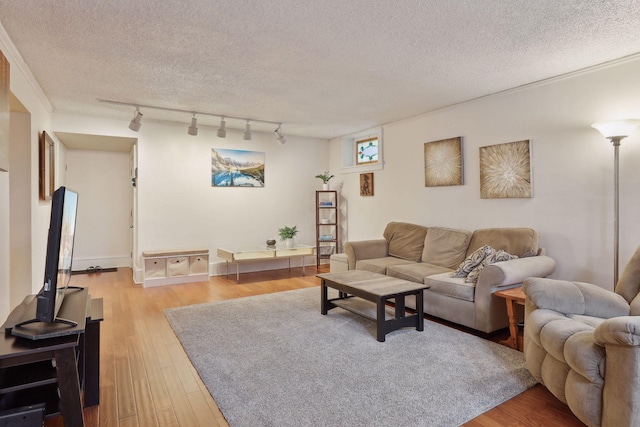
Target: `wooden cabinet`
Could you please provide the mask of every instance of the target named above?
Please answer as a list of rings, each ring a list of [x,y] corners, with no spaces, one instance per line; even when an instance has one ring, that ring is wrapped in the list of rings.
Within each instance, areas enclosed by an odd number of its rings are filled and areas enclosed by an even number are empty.
[[[320,191],[316,191],[316,247],[317,267],[319,267],[322,259],[328,259],[333,254],[338,252],[338,221],[339,217],[338,210],[338,198],[337,191],[333,190],[324,190]]]

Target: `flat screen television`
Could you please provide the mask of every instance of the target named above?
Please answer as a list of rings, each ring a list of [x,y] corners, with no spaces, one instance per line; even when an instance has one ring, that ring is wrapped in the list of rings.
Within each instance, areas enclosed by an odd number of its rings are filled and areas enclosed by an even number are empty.
[[[52,197],[50,224],[49,228],[43,285],[37,296],[37,301],[35,317],[19,323],[16,327],[35,322],[56,323],[65,323],[76,327],[76,322],[64,319],[58,318],[57,315],[69,285],[72,271],[72,263],[78,201],[78,194],[63,186],[55,191]]]

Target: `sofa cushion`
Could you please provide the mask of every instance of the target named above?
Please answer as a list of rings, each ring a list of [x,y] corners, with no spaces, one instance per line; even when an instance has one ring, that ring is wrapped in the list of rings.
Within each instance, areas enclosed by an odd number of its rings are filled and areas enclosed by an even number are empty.
[[[469,255],[482,246],[488,245],[497,250],[501,249],[511,254],[521,257],[535,256],[538,252],[539,237],[535,230],[528,228],[491,228],[487,229],[481,229],[474,231],[471,241],[467,250],[467,255]]]
[[[435,274],[441,273],[450,274],[451,269],[428,263],[412,263],[410,264],[400,264],[392,265],[387,268],[387,275],[394,277],[416,282],[420,283],[424,283],[425,277]]]
[[[466,230],[462,230],[440,227],[430,227],[428,229],[421,258],[423,262],[433,264],[451,269],[455,269],[465,258],[467,248],[471,239],[472,232]]]
[[[389,243],[389,255],[400,258],[416,262],[420,261],[424,245],[425,237],[427,233],[427,228],[419,225],[400,222],[390,222],[385,229],[383,236]]]
[[[382,258],[368,259],[360,260],[356,261],[355,269],[360,270],[365,270],[381,274],[387,274],[387,269],[390,265],[405,264],[412,264],[414,262],[394,257],[384,257]]]
[[[495,252],[495,250],[489,246],[485,245],[477,249],[466,257],[453,273],[451,277],[460,278],[464,278],[475,268],[489,255]]]
[[[450,272],[431,275],[425,278],[424,283],[430,287],[429,292],[435,292],[450,297],[473,302],[475,293],[475,283],[467,283],[464,278],[458,278],[452,277]]]

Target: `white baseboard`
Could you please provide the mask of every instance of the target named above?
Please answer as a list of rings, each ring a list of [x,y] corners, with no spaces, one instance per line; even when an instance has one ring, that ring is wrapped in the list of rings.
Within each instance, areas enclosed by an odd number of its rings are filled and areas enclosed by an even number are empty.
[[[120,257],[98,258],[85,258],[79,259],[74,257],[72,267],[73,271],[82,271],[87,269],[91,267],[111,268],[124,267],[131,267],[131,257]]]

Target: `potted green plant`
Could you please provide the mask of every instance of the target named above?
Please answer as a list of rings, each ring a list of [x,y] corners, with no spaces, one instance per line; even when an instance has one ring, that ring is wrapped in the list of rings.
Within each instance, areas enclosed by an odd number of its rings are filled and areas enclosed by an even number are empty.
[[[298,234],[297,226],[290,227],[284,226],[283,228],[279,228],[278,231],[280,237],[282,241],[284,241],[287,247],[294,247],[294,237]]]
[[[334,176],[335,175],[330,175],[330,171],[325,171],[324,173],[316,175],[315,177],[321,179],[323,182],[323,190],[329,190],[329,182]]]

